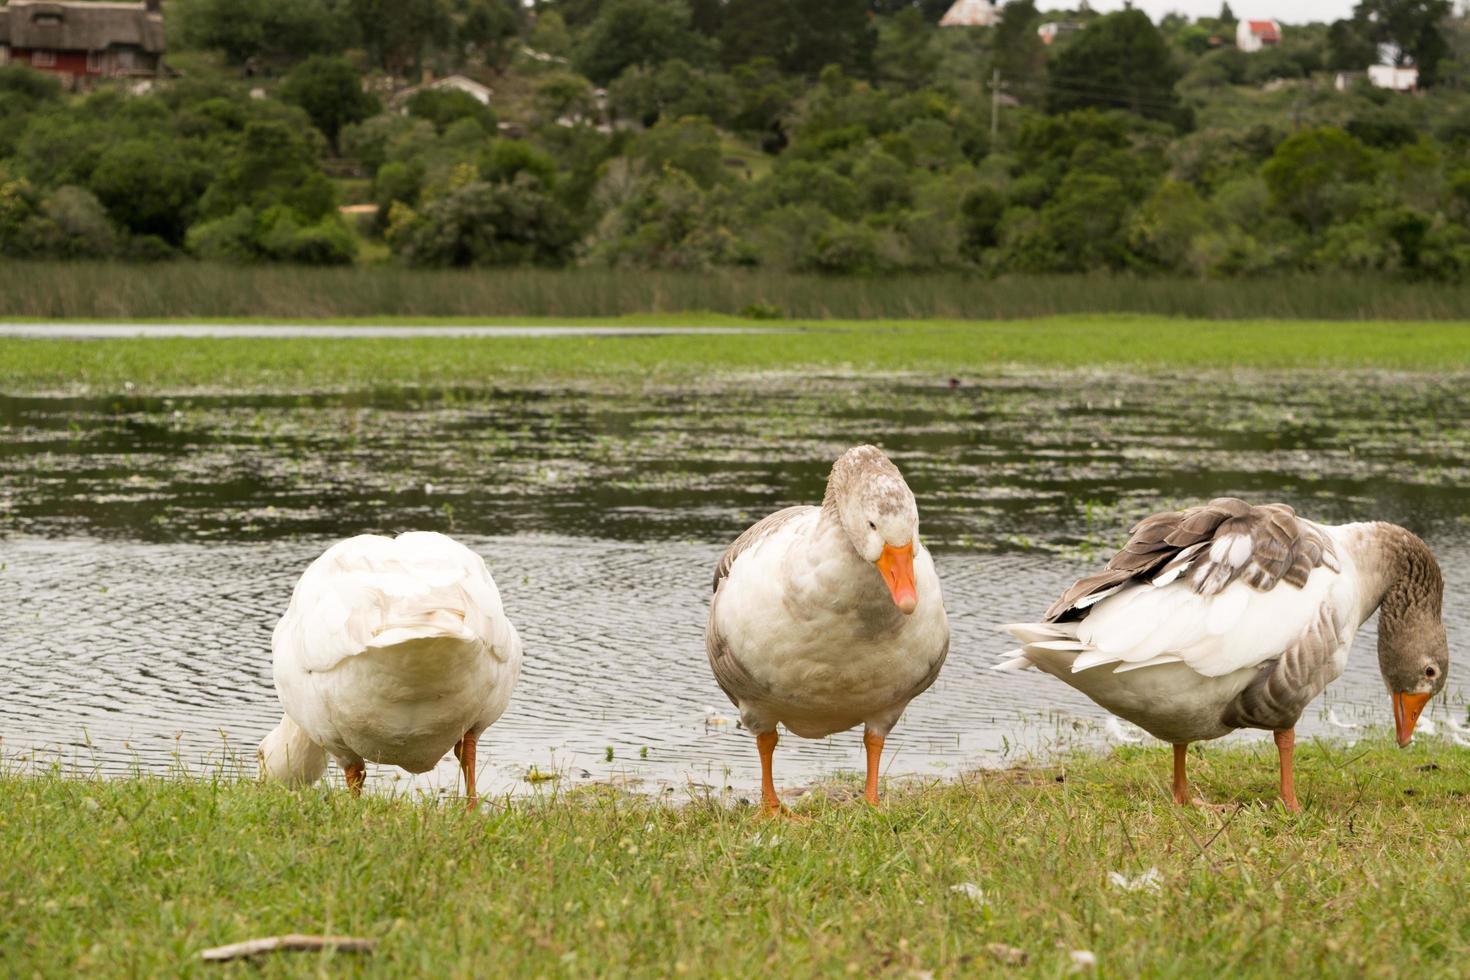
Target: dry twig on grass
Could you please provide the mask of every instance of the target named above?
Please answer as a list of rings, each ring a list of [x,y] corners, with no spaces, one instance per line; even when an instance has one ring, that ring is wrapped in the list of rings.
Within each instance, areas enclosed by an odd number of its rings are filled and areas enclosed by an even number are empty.
[[[376,945],[377,940],[342,936],[317,936],[297,934],[256,939],[205,950],[201,954],[202,959],[208,962],[220,962],[253,957],[276,952],[301,951],[311,952],[327,950],[342,952],[371,954]]]

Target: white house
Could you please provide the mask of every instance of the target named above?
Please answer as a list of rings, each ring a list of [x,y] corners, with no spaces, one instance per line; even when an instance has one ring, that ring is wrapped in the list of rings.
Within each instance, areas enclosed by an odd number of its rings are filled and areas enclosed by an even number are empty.
[[[1240,20],[1237,25],[1237,46],[1241,51],[1249,53],[1257,52],[1266,47],[1278,45],[1281,41],[1281,28],[1278,22],[1271,20]]]
[[[940,27],[967,27],[992,26],[998,21],[998,14],[995,3],[990,0],[957,0],[939,20]]]
[[[1417,67],[1399,67],[1391,65],[1375,65],[1368,68],[1367,75],[1370,82],[1373,86],[1400,92],[1411,92],[1417,90],[1419,75]]]

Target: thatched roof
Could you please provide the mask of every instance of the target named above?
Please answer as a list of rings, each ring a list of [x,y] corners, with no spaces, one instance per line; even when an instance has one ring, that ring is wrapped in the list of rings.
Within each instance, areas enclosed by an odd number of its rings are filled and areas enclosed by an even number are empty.
[[[991,26],[997,22],[998,16],[995,4],[989,0],[957,0],[940,19],[939,25],[944,27],[959,26]]]
[[[162,15],[156,4],[112,2],[50,2],[46,0],[12,0],[7,6],[0,6],[0,43],[19,48],[67,51],[101,51],[115,45],[134,46],[151,53],[162,54],[165,49],[164,29]]]

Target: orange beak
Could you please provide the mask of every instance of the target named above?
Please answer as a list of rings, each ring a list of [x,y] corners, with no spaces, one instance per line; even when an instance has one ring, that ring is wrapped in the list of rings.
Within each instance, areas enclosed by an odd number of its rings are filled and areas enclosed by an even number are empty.
[[[1406,746],[1412,738],[1417,721],[1432,695],[1424,693],[1415,693],[1393,692],[1392,697],[1397,739],[1400,748]]]
[[[893,599],[900,611],[907,615],[915,610],[918,600],[915,583],[913,563],[913,544],[911,542],[901,548],[895,548],[890,545],[885,545],[879,558],[875,563],[889,589]]]

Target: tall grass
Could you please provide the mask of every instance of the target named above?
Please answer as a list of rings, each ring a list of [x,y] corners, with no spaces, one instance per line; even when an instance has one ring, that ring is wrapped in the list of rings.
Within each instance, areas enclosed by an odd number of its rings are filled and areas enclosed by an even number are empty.
[[[1367,279],[1291,278],[1245,281],[1205,281],[1082,276],[988,279],[954,274],[858,279],[800,276],[754,271],[690,273],[589,269],[559,271],[528,269],[461,271],[419,271],[390,266],[319,269],[296,267],[237,267],[181,262],[147,266],[87,263],[0,263],[0,317],[50,319],[489,317],[598,317],[695,311],[739,315],[760,307],[790,318],[907,319],[913,318],[1002,319],[1081,313],[1129,313],[1224,319],[1263,317],[1294,319],[1470,319],[1470,284],[1422,284]]]

